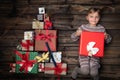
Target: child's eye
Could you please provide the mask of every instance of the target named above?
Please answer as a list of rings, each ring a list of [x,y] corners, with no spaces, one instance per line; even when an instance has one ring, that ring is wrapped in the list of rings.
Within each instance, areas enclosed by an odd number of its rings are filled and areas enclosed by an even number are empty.
[[[90,16],[90,18],[93,18],[93,16]]]

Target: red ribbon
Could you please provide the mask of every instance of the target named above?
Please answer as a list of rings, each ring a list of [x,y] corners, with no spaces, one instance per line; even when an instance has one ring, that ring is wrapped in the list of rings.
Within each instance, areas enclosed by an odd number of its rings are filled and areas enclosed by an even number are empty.
[[[51,29],[52,27],[52,22],[48,21],[50,20],[45,20],[45,27],[44,25],[45,30]]]
[[[49,42],[50,46],[53,46],[50,48],[55,49],[55,46],[53,44],[51,39],[54,38],[56,38],[56,35],[55,37],[53,33],[49,33],[49,35],[47,30],[46,33],[46,34],[41,33],[37,35],[36,35],[35,39],[38,40],[42,40],[46,42]]]
[[[59,76],[58,77],[58,80],[60,80],[60,75],[64,70],[66,73],[67,69],[66,68],[62,68],[62,63],[57,63],[57,67],[49,68],[51,67],[45,67],[45,70],[54,70],[55,72],[54,71],[55,75]]]
[[[19,70],[20,72],[25,71],[25,73],[28,73],[28,69],[29,67],[33,67],[33,64],[37,61],[33,60],[29,60],[29,52],[24,53],[26,54],[22,54],[18,51],[15,51],[15,52],[22,60],[15,62],[18,64],[22,64],[22,65]]]
[[[31,40],[26,40],[25,44],[24,42],[21,42],[22,47],[26,48],[28,52],[31,45],[32,46],[33,46],[33,42],[32,44]]]

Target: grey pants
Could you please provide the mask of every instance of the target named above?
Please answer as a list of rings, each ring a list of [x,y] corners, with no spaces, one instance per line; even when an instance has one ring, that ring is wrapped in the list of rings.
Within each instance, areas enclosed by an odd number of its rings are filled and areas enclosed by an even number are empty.
[[[100,58],[91,57],[79,56],[79,59],[80,67],[75,67],[75,68],[72,73],[72,75],[71,73],[72,78],[76,79],[78,74],[87,75],[89,75],[95,79],[93,80],[99,80],[98,77],[99,73],[98,75],[98,69],[100,68],[99,59]]]

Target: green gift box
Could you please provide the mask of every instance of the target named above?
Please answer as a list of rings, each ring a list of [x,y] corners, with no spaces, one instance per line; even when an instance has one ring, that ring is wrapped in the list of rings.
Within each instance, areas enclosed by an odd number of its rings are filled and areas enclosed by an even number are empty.
[[[27,52],[19,51],[15,51],[16,55],[16,73],[37,73],[38,71],[38,65],[36,61],[35,59],[34,61],[35,56],[39,55],[38,54],[37,52]]]

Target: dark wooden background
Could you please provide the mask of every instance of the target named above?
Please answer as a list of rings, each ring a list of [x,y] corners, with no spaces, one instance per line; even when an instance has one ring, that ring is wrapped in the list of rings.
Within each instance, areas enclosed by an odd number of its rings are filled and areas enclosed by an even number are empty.
[[[9,63],[14,62],[15,62],[15,55],[13,51],[19,43],[24,37],[24,31],[33,30],[32,27],[32,23],[33,19],[37,16],[39,7],[45,7],[47,12],[50,16],[54,26],[54,29],[58,31],[58,38],[57,47],[58,51],[62,51],[63,54],[62,61],[68,64],[68,71],[66,76],[61,76],[60,80],[70,80],[70,75],[74,67],[78,65],[78,42],[75,42],[71,41],[70,36],[77,28],[79,26],[84,23],[86,23],[85,14],[86,16],[86,11],[81,11],[90,7],[106,7],[103,12],[103,16],[100,23],[105,26],[106,29],[109,34],[113,37],[112,41],[109,45],[105,44],[105,56],[101,61],[102,66],[100,72],[101,80],[120,80],[120,0],[0,0],[0,80],[55,80],[58,78],[54,75],[47,75],[42,73],[34,74],[19,74],[9,73]],[[90,80],[90,76],[84,77],[86,76],[79,75],[77,79],[78,80]]]

